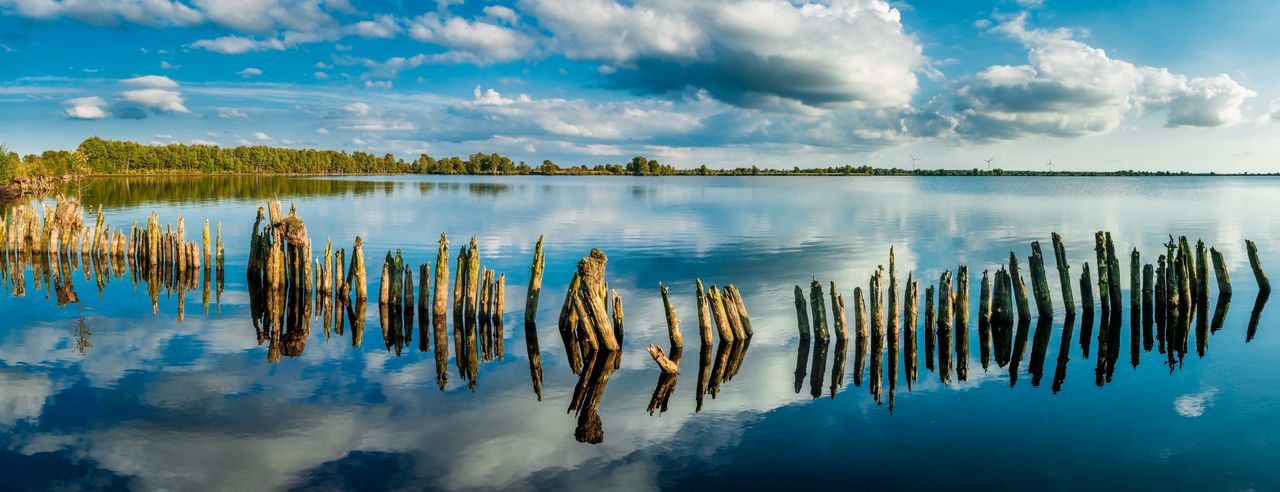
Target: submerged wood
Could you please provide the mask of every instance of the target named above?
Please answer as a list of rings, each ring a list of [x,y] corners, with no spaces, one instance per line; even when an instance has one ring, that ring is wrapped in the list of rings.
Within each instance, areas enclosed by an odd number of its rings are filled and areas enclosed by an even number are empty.
[[[668,288],[664,285],[660,283],[659,288],[664,307],[664,312],[668,330],[669,340],[672,347],[678,348],[683,347],[683,337],[679,326],[680,322],[675,307],[670,301]]]
[[[1050,234],[1054,250],[1057,267],[1059,274],[1064,306],[1068,316],[1075,311],[1075,304],[1072,290],[1071,289],[1072,281],[1069,270],[1069,265],[1061,236],[1055,232]]]
[[[448,262],[449,258],[448,247],[448,241],[446,235],[442,233],[439,240],[435,268],[432,312],[434,317],[442,319],[446,316],[446,309],[448,301],[448,291],[449,275]],[[433,325],[436,323],[443,321],[433,321]]]
[[[968,304],[969,294],[967,265],[960,265],[957,270],[956,283],[953,306],[955,323],[953,328],[956,359],[956,371],[957,379],[961,381],[967,381],[967,368],[969,345],[968,329],[969,317],[969,308]]]
[[[619,343],[623,343],[624,337],[624,313],[622,299],[615,289],[612,293],[612,319],[614,331]]]
[[[1032,253],[1029,259],[1029,268],[1032,279],[1033,292],[1035,299],[1039,316],[1042,317],[1053,317],[1053,307],[1051,293],[1047,279],[1047,275],[1044,263],[1042,252],[1038,241],[1033,241],[1031,244]]]
[[[868,336],[868,325],[866,311],[866,304],[864,299],[863,292],[860,287],[855,287],[854,292],[854,316],[855,336],[864,339]]]
[[[729,324],[735,335],[735,340],[742,340],[747,338],[746,330],[742,324],[733,294],[732,284],[721,289],[721,293],[722,297],[721,301],[724,305],[725,312],[728,318]]]
[[[924,337],[926,358],[926,366],[930,371],[934,371],[934,352],[936,344],[936,331],[935,326],[936,320],[935,315],[934,286],[931,285],[926,288],[924,324],[925,324],[925,333]]]
[[[1130,280],[1130,310],[1136,312],[1141,308],[1141,258],[1140,253],[1136,247],[1131,251]]]
[[[989,323],[991,318],[991,282],[988,270],[984,270],[980,288],[979,319],[979,323]]]
[[[478,289],[480,280],[480,253],[476,236],[472,236],[467,252],[466,276],[464,283],[465,304],[464,308],[466,319],[471,320],[476,319],[478,304]]]
[[[732,294],[738,317],[744,333],[747,338],[752,337],[754,333],[750,318],[740,291],[735,285],[729,284],[728,288]]]
[[[588,256],[578,262],[578,273],[582,279],[578,293],[578,297],[583,306],[586,317],[581,320],[587,327],[594,330],[600,343],[601,348],[611,352],[616,351],[621,347],[612,328],[612,323],[605,306],[605,299],[604,280],[607,262],[607,256],[598,249],[592,249]]]
[[[469,246],[463,244],[456,259],[454,284],[453,289],[453,298],[452,313],[455,320],[461,320],[464,312],[465,299],[466,295],[465,290],[465,284],[468,278],[467,269],[469,264],[467,259]]]
[[[801,340],[808,340],[810,337],[810,325],[808,317],[808,304],[804,298],[803,289],[798,285],[794,286],[795,305],[797,312],[798,326],[798,330]]]
[[[542,278],[545,265],[545,258],[543,254],[543,243],[544,237],[540,236],[535,248],[531,269],[529,285],[527,291],[525,311],[525,321],[526,325],[536,323],[536,319],[538,304],[542,283]]]
[[[917,341],[916,329],[919,299],[917,282],[913,278],[913,273],[909,271],[905,286],[903,318],[904,339],[903,348],[905,356],[904,361],[909,390],[913,381],[917,380],[918,366],[916,345]]]
[[[663,352],[661,348],[653,344],[649,344],[646,350],[664,373],[675,374],[679,372],[678,364],[667,357]]]
[[[1080,279],[1080,284],[1081,296],[1083,303],[1083,313],[1093,314],[1094,310],[1094,298],[1092,290],[1093,284],[1089,271],[1089,265],[1086,261],[1082,267],[1082,273]]]
[[[1095,252],[1096,259],[1098,296],[1102,313],[1104,317],[1108,316],[1111,309],[1111,298],[1109,292],[1109,287],[1110,283],[1108,279],[1109,269],[1105,241],[1105,237],[1102,231],[1095,232]]]
[[[362,301],[367,300],[367,283],[364,258],[362,248],[363,242],[361,237],[357,236],[354,242],[350,270],[348,274],[348,283],[350,283],[355,291],[357,301]]]
[[[1110,296],[1110,301],[1112,309],[1116,311],[1122,311],[1122,296],[1120,270],[1120,264],[1115,249],[1110,232],[1105,232],[1105,238],[1107,258],[1108,282],[1109,280],[1108,292]]]
[[[1251,268],[1253,272],[1259,288],[1259,292],[1264,293],[1271,293],[1271,288],[1268,277],[1264,271],[1257,252],[1256,244],[1251,240],[1245,239],[1247,253]]]
[[[1198,288],[1197,295],[1201,304],[1207,305],[1209,294],[1208,275],[1209,263],[1207,250],[1202,239],[1197,241],[1195,253],[1196,269],[1196,284]]]
[[[889,336],[890,346],[896,347],[895,343],[897,338],[898,328],[898,289],[896,277],[896,270],[894,253],[894,249],[891,245],[889,252],[889,266],[888,270],[889,278],[889,286],[887,294],[887,309],[885,315]]]

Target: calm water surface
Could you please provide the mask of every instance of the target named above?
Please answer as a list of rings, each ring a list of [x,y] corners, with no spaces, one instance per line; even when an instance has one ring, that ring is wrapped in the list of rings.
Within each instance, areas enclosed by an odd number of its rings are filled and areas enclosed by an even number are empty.
[[[183,215],[191,239],[205,219],[222,224],[227,260],[224,284],[205,297],[202,279],[183,291],[159,292],[154,315],[146,284],[74,271],[70,286],[80,301],[63,303],[25,266],[23,297],[9,280],[0,298],[0,474],[3,488],[171,489],[550,489],[847,486],[991,488],[1280,489],[1280,435],[1279,306],[1257,312],[1257,291],[1244,249],[1244,238],[1257,241],[1265,266],[1280,273],[1280,180],[1269,178],[695,178],[385,177],[317,179],[227,177],[88,181],[80,191],[86,204],[101,204],[108,223],[124,228],[155,210],[166,223]],[[899,283],[912,271],[921,293],[945,271],[969,265],[971,301],[966,379],[925,368],[923,308],[918,326],[919,378],[907,388],[903,354],[857,357],[858,344],[801,345],[796,326],[793,286],[834,280],[848,298],[886,258],[894,245]],[[349,250],[354,236],[364,237],[374,303],[364,314],[363,341],[353,348],[353,332],[327,329],[321,313],[282,350],[252,324],[245,266],[255,209],[273,196],[296,205],[320,251],[326,237]],[[452,333],[443,353],[433,339],[423,352],[420,332],[401,347],[384,335],[376,303],[377,268],[385,251],[400,248],[410,265],[433,261],[441,232],[451,238],[451,257],[474,234],[485,266],[507,276],[505,325],[494,359],[458,363]],[[1202,239],[1225,254],[1235,288],[1219,329],[1191,331],[1185,354],[1132,324],[1128,309],[1128,251],[1135,247],[1152,263],[1170,234]],[[598,437],[584,440],[571,404],[578,382],[555,323],[575,264],[594,246],[609,255],[607,280],[624,300],[626,336],[617,367],[595,391]],[[979,281],[1015,252],[1024,262],[1035,239],[1044,244],[1057,315],[996,334],[997,354],[984,365],[977,319]],[[1124,272],[1125,311],[1115,324],[1064,315],[1049,235],[1062,233],[1075,278],[1086,260],[1094,271],[1093,232],[1111,230]],[[698,280],[740,288],[756,332],[748,346],[699,349],[694,282]],[[686,339],[678,379],[663,379],[644,348],[668,343],[658,282],[670,286]],[[545,235],[546,271],[537,328],[530,334],[522,323],[530,260],[538,235]],[[703,362],[713,369],[715,393],[698,398]],[[872,394],[872,362],[898,363],[875,372],[884,380],[879,398]],[[539,389],[531,375],[530,342],[542,363]],[[671,392],[651,412],[655,388]]]

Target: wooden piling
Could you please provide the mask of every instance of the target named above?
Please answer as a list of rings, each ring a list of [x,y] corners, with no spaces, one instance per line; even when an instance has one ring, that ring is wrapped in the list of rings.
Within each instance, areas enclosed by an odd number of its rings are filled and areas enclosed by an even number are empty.
[[[1061,236],[1055,232],[1051,234],[1052,245],[1054,249],[1057,268],[1060,278],[1060,284],[1062,292],[1064,307],[1069,317],[1075,310],[1075,304],[1073,294],[1071,287],[1072,281],[1069,270],[1069,264],[1066,257],[1065,248]]]
[[[710,309],[714,315],[714,319],[721,342],[733,342],[735,338],[734,330],[731,327],[727,318],[727,313],[724,306],[722,294],[714,283],[709,288],[707,294],[707,299],[710,304]],[[806,336],[802,331],[802,337]]]
[[[696,279],[696,295],[698,314],[700,339],[703,345],[707,346],[711,343],[713,338],[710,315],[710,311],[707,304],[706,293],[703,284],[700,279]],[[803,340],[808,338],[808,325],[805,310],[801,308],[799,312],[801,319],[800,333]],[[796,302],[798,306],[804,304],[803,299],[799,297]],[[797,286],[797,296],[801,295]]]
[[[465,245],[460,248],[460,250],[456,260],[454,284],[453,289],[453,301],[452,310],[454,318],[461,319],[464,312],[465,299],[466,295],[465,290],[465,286],[468,276],[467,270],[469,262],[467,258],[469,247]],[[571,292],[570,296],[576,296],[576,292]]]
[[[430,324],[427,318],[431,308],[430,297],[431,290],[429,282],[431,267],[429,262],[419,264],[419,285],[417,295],[417,307],[421,326],[429,326]]]
[[[862,340],[868,337],[868,328],[866,310],[866,304],[861,287],[855,287],[854,292],[854,316],[855,336]]]
[[[659,288],[664,307],[665,317],[667,324],[670,346],[674,348],[679,348],[683,347],[683,337],[679,326],[680,322],[675,308],[670,301],[668,288],[664,285],[660,283]]]
[[[544,237],[540,235],[539,239],[536,245],[532,262],[529,285],[527,291],[525,313],[525,321],[526,325],[536,322],[536,318],[540,293],[542,282],[542,277],[545,265],[545,258],[542,251]]]
[[[448,247],[448,241],[446,236],[443,232],[439,239],[435,271],[432,308],[433,317],[443,319],[446,315],[446,310],[448,303],[448,291],[449,275],[448,262],[449,258]]]
[[[612,323],[605,307],[605,295],[604,280],[607,263],[607,256],[598,249],[592,249],[589,255],[578,262],[578,273],[582,279],[578,294],[579,298],[583,305],[584,311],[588,318],[582,320],[585,325],[595,330],[600,343],[601,348],[609,352],[617,351],[620,347],[612,327]],[[472,252],[472,256],[478,257],[478,252]]]
[[[1218,250],[1210,247],[1210,254],[1219,291],[1219,296],[1231,296],[1232,292],[1230,276],[1223,256]]]
[[[1203,240],[1197,240],[1195,254],[1196,252],[1196,284],[1198,288],[1197,295],[1202,303],[1207,306],[1209,295],[1209,287],[1207,278],[1209,265],[1207,250]]]
[[[984,270],[980,288],[979,320],[980,324],[989,324],[991,319],[991,282],[988,270]]]
[[[891,245],[889,252],[889,266],[888,270],[889,278],[889,286],[887,296],[888,300],[886,313],[885,314],[891,347],[896,341],[898,330],[898,290],[896,278],[896,271],[894,249]]]
[[[1019,320],[1029,320],[1031,316],[1029,304],[1026,291],[1026,286],[1019,269],[1016,255],[1010,251],[1009,271],[1008,269],[1012,284],[1012,291],[1017,307]]]
[[[1246,239],[1245,242],[1250,265],[1258,285],[1260,293],[1268,294],[1272,291],[1268,278],[1265,273],[1258,255],[1256,245],[1253,241]]]
[[[1032,279],[1033,292],[1040,317],[1053,317],[1053,308],[1050,288],[1047,282],[1047,277],[1042,252],[1038,241],[1032,241],[1031,246],[1032,253],[1029,259],[1029,268]]]
[[[1080,284],[1081,296],[1083,304],[1083,312],[1090,315],[1094,312],[1094,299],[1092,289],[1093,283],[1089,273],[1089,265],[1086,261],[1082,267],[1082,272],[1080,280]]]
[[[811,282],[810,295],[814,334],[818,341],[825,341],[829,339],[829,332],[827,323],[825,306],[821,283],[814,277]]]
[[[363,252],[363,242],[361,237],[357,236],[354,242],[350,270],[348,274],[348,283],[352,284],[352,288],[355,290],[357,302],[367,300],[367,282]]]
[[[806,341],[810,338],[810,323],[808,317],[808,304],[804,297],[803,290],[799,285],[795,285],[794,289],[795,301],[795,306],[797,311],[798,321],[798,329],[801,340]],[[699,279],[699,285],[701,284]]]
[[[612,292],[612,303],[611,301],[613,326],[615,335],[620,345],[624,342],[624,312],[622,299],[615,289]]]
[[[747,309],[740,291],[735,285],[729,284],[728,288],[732,295],[733,299],[738,315],[739,320],[745,334],[748,338],[753,336],[754,332]],[[841,300],[843,307],[843,300]]]
[[[848,334],[844,309],[840,295],[837,290],[837,287],[834,281],[830,281],[830,299],[832,304],[833,324],[835,334],[837,341],[843,340],[847,340]]]
[[[1131,251],[1130,280],[1130,310],[1136,312],[1141,308],[1141,258],[1140,253],[1136,247]]]
[[[1111,299],[1109,293],[1109,287],[1110,283],[1108,279],[1109,269],[1105,241],[1105,237],[1102,231],[1095,232],[1095,247],[1096,259],[1098,296],[1103,316],[1107,316],[1111,309]]]
[[[913,274],[909,270],[904,297],[903,324],[904,334],[903,350],[905,354],[904,361],[906,368],[906,375],[909,389],[911,382],[917,380],[917,349],[916,344],[917,338],[916,331],[918,308],[919,303],[917,282],[913,278]]]
[[[387,251],[381,271],[380,282],[380,288],[378,301],[380,305],[386,305],[390,302],[391,282],[391,272],[393,261],[390,251]]]
[[[1123,309],[1122,302],[1122,296],[1120,266],[1110,232],[1105,232],[1105,238],[1107,258],[1108,280],[1109,281],[1108,292],[1110,296],[1111,305],[1114,310],[1119,311]]]
[[[478,297],[478,286],[480,279],[480,253],[476,236],[472,236],[468,249],[466,271],[467,276],[464,284],[465,300],[465,314],[468,320],[474,320],[476,317]],[[601,294],[597,292],[597,297]]]

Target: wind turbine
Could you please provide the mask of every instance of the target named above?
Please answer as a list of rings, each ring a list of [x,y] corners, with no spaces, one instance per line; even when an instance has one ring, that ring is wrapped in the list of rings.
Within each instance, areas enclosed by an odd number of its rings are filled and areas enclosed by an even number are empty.
[[[912,155],[910,156],[909,156],[912,161],[913,172],[914,171],[916,170],[916,166],[918,162],[920,159]]]
[[[1047,165],[1050,173],[1054,172],[1053,171],[1053,163],[1051,158],[1050,158]]]
[[[988,171],[991,171],[991,164],[994,159],[995,158],[990,158],[985,160],[986,163],[988,168]]]

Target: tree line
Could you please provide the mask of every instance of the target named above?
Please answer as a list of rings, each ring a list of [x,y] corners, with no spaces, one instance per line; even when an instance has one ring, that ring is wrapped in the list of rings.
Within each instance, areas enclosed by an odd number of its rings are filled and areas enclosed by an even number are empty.
[[[673,176],[679,175],[718,176],[842,175],[849,176],[1032,176],[1054,175],[1071,176],[1090,175],[1125,176],[1188,175],[1192,173],[1125,171],[1101,172],[1059,172],[964,169],[906,169],[851,165],[813,168],[769,169],[756,166],[714,170],[704,165],[689,169],[681,169],[638,155],[625,164],[612,164],[561,166],[547,159],[535,166],[495,153],[475,153],[465,159],[457,156],[438,158],[423,154],[410,162],[388,153],[381,156],[365,152],[249,146],[227,147],[182,144],[150,145],[92,137],[85,140],[74,151],[54,150],[21,156],[0,145],[0,184],[10,183],[17,176],[44,177],[100,175],[179,174],[394,174],[499,175],[592,175]]]

